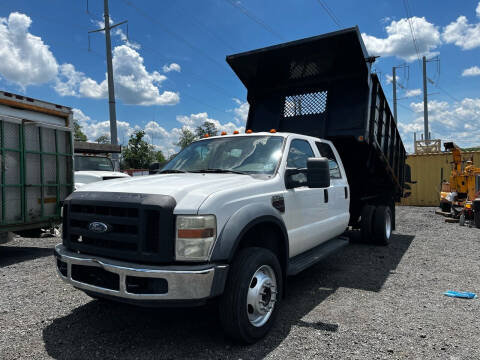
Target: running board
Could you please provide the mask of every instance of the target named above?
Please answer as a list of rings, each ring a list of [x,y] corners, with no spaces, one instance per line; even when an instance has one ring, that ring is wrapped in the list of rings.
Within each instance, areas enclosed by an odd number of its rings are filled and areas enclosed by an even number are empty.
[[[349,241],[348,237],[342,236],[333,239],[321,244],[314,248],[296,256],[289,260],[287,275],[295,275],[325,258],[329,255],[348,245]]]

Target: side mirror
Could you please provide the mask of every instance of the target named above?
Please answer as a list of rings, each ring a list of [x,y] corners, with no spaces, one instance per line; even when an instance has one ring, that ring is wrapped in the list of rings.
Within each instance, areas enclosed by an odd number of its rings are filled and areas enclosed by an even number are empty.
[[[330,175],[329,162],[327,158],[308,158],[307,163],[307,175],[308,187],[313,188],[326,188],[330,186]]]

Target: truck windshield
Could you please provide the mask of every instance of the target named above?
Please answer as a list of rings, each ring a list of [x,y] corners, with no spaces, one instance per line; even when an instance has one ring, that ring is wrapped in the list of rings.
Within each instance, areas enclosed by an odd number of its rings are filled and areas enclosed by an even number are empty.
[[[257,136],[249,135],[235,137],[215,138],[194,142],[183,150],[163,168],[161,172],[196,172],[262,174],[274,174],[282,154],[282,149],[284,138],[279,136]]]
[[[113,162],[108,158],[103,157],[87,156],[81,156],[75,155],[75,171],[114,171]]]

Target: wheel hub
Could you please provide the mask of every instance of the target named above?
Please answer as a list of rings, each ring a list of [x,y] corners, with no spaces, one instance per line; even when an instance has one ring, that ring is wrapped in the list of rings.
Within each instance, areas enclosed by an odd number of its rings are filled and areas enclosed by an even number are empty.
[[[264,325],[270,317],[273,311],[276,302],[277,292],[277,284],[274,270],[268,265],[263,265],[255,272],[251,279],[247,295],[247,312],[250,323],[257,327]]]

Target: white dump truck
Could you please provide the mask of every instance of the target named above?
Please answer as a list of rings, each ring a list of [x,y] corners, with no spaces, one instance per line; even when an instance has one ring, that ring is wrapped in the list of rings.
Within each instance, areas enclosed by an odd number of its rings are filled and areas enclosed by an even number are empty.
[[[227,335],[242,342],[252,343],[266,334],[272,327],[285,291],[287,276],[297,274],[349,242],[342,235],[349,228],[358,230],[364,241],[387,246],[395,226],[395,202],[405,195],[405,183],[408,179],[404,146],[377,76],[370,72],[372,60],[366,52],[358,27],[316,37],[231,56],[226,59],[247,88],[250,107],[245,133],[210,137],[196,141],[184,149],[156,175],[88,184],[74,192],[64,203],[63,242],[55,247],[56,267],[62,279],[93,297],[145,306],[188,306],[209,301],[218,301],[220,320]]]
[[[73,191],[73,155],[72,141],[73,123],[72,112],[70,108],[3,91],[0,91],[0,165],[1,169],[0,184],[0,243],[11,239],[12,232],[31,237],[38,236],[41,228],[48,227],[60,222],[62,201]]]

